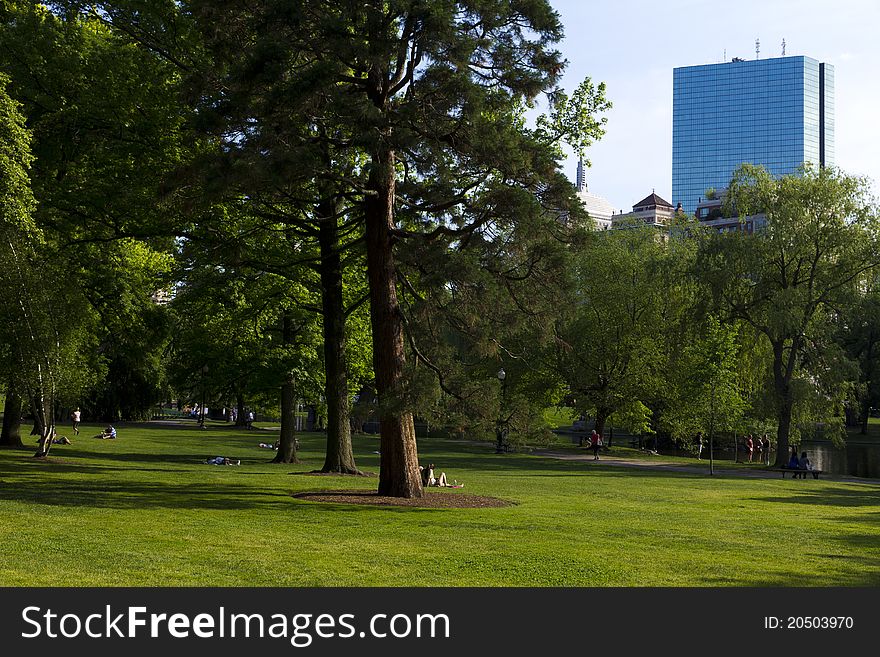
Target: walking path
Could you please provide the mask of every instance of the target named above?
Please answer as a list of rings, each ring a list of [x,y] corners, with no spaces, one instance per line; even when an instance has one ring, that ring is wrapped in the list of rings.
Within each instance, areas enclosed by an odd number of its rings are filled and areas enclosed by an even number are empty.
[[[607,465],[619,467],[626,467],[707,475],[709,474],[709,460],[703,460],[703,465],[682,463],[664,460],[662,455],[655,458],[645,459],[631,459],[609,455],[601,455],[599,461],[594,460],[593,454],[558,452],[550,450],[538,450],[531,453],[532,455],[568,461],[582,461],[589,465]],[[714,468],[715,475],[754,478],[777,479],[781,478],[780,473],[764,470],[762,466],[757,466],[753,469],[747,468],[728,468],[720,467],[716,464]],[[827,474],[822,474],[820,479],[880,486],[880,480],[861,478],[843,475]]]

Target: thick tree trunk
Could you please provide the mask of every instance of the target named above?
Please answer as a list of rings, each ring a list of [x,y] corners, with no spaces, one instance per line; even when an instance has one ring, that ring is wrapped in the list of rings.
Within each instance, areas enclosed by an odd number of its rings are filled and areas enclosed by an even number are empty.
[[[11,447],[23,447],[20,430],[21,420],[22,400],[11,384],[7,390],[4,408],[4,415],[2,427],[2,433],[0,433],[0,445]]]
[[[774,374],[774,388],[776,400],[777,422],[777,452],[775,466],[780,467],[787,465],[789,456],[789,442],[793,404],[790,379],[787,375],[784,359],[784,345],[780,342],[773,344],[774,356],[773,370]]]
[[[236,394],[237,417],[236,418],[235,426],[240,427],[248,425],[245,410],[245,401],[242,393],[239,389]]]
[[[336,215],[338,209],[335,202],[326,202],[317,209],[320,217],[319,238],[321,256],[320,271],[322,287],[322,297],[325,380],[325,397],[327,405],[327,441],[325,461],[321,471],[354,474],[360,474],[354,459],[351,436],[349,398],[346,358],[345,320],[341,256],[339,252],[338,222]]]
[[[610,414],[608,410],[603,408],[597,408],[595,423],[595,429],[599,436],[604,440],[604,431],[606,422]]]
[[[296,401],[294,380],[292,376],[288,375],[281,388],[281,428],[279,448],[272,462],[277,463],[299,463],[296,447],[295,427],[297,406]]]
[[[392,236],[395,187],[395,160],[393,151],[380,145],[373,157],[370,179],[370,188],[373,194],[367,197],[365,204],[365,233],[367,249],[367,267],[370,290],[371,323],[373,336],[373,360],[379,404],[380,434],[380,477],[378,491],[380,495],[409,498],[422,497],[424,493],[418,467],[418,455],[412,414],[406,408],[404,389],[404,375],[405,357],[403,323],[397,296]]]

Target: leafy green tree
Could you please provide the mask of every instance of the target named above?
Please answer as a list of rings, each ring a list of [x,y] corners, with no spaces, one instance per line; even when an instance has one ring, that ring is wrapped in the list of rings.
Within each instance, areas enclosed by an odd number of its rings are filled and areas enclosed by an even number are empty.
[[[84,340],[80,322],[76,319],[77,289],[70,285],[59,262],[59,255],[46,240],[33,219],[35,203],[30,187],[28,169],[33,159],[29,150],[30,139],[17,103],[6,93],[8,78],[0,75],[0,299],[4,310],[1,337],[8,351],[7,371],[30,405],[39,435],[38,455],[45,456],[51,448],[55,425],[55,406],[65,394],[76,388],[76,366]],[[6,437],[9,443],[16,443],[10,432]]]
[[[668,281],[663,267],[665,246],[658,233],[651,227],[632,226],[624,230],[597,233],[587,248],[575,255],[573,295],[557,327],[558,344],[555,355],[555,368],[567,383],[577,411],[595,416],[597,432],[603,433],[607,419],[613,414],[623,415],[650,398],[661,363],[663,293]]]
[[[0,73],[0,238],[2,242],[2,261],[0,267],[1,282],[5,292],[9,291],[6,287],[16,283],[7,279],[23,257],[21,251],[29,233],[37,232],[31,217],[35,205],[27,170],[32,160],[29,148],[30,138],[24,126],[24,120],[17,104],[7,95],[6,88],[9,79]],[[21,413],[21,399],[17,386],[19,363],[12,353],[13,325],[21,320],[20,312],[12,298],[5,298],[2,308],[2,338],[3,372],[7,381],[3,428],[0,438],[0,444],[12,446],[22,446],[18,423]]]
[[[281,408],[281,443],[275,461],[285,463],[296,462],[295,424],[297,398],[318,393],[321,368],[318,356],[320,339],[315,314],[302,310],[303,299],[310,296],[305,289],[281,276],[218,267],[198,248],[202,243],[188,243],[182,256],[187,263],[181,274],[177,294],[172,303],[176,324],[172,358],[179,391],[189,389],[196,402],[210,390],[208,401],[225,405],[230,398],[243,398],[246,394],[253,400],[266,396],[272,397],[272,406]],[[245,410],[241,402],[238,414],[243,417]]]
[[[93,331],[94,348],[79,371],[84,383],[98,381],[94,388],[68,403],[82,403],[87,416],[134,419],[145,416],[164,391],[164,369],[161,354],[167,337],[163,311],[150,297],[168,284],[168,253],[172,247],[172,229],[180,219],[159,201],[163,178],[182,156],[181,129],[185,117],[179,105],[174,71],[160,59],[117,37],[98,19],[50,10],[47,5],[24,1],[5,3],[0,11],[0,65],[10,73],[12,93],[21,101],[33,138],[32,188],[39,203],[33,217],[48,242],[70,266],[64,267],[72,285],[81,290],[82,304],[77,315],[100,317]]]
[[[543,410],[557,402],[563,394],[562,382],[547,364],[546,351],[552,348],[554,320],[559,310],[559,299],[567,288],[566,251],[583,235],[554,218],[546,221],[525,211],[516,225],[504,232],[471,234],[467,248],[457,248],[452,244],[439,251],[436,244],[413,243],[400,257],[401,303],[412,358],[408,373],[414,410],[433,424],[446,424],[470,434],[499,440],[503,433],[511,443],[539,441],[549,436]],[[497,378],[500,370],[506,372],[502,381]]]
[[[254,159],[267,154],[285,180],[286,204],[296,205],[309,185],[320,217],[337,217],[329,202],[340,195],[351,204],[341,209],[356,220],[366,248],[373,344],[372,355],[382,426],[380,493],[399,496],[422,495],[409,397],[403,320],[400,308],[396,255],[412,240],[454,235],[465,241],[469,233],[517,221],[525,193],[550,208],[565,209],[558,201],[563,182],[545,130],[529,131],[521,124],[522,111],[540,92],[553,90],[563,64],[552,46],[562,36],[558,17],[545,1],[523,4],[417,2],[251,3],[178,2],[206,39],[215,66],[202,74],[208,83],[222,79],[223,96],[208,95],[207,118],[238,121],[225,145],[233,153],[246,146]],[[153,50],[171,52],[162,36],[175,31],[153,29],[171,6],[170,2],[145,19],[140,2],[99,3],[109,20],[139,27],[127,31]],[[587,102],[587,90],[573,97],[575,105]],[[574,108],[566,98],[554,107]]]
[[[766,214],[766,226],[752,236],[744,233],[710,234],[700,245],[697,274],[711,286],[713,296],[727,319],[744,321],[766,340],[772,352],[773,399],[777,424],[777,465],[782,465],[797,427],[793,422],[798,398],[816,400],[827,395],[840,399],[841,381],[832,379],[828,365],[842,362],[832,340],[827,339],[831,324],[880,261],[878,238],[880,217],[869,196],[866,182],[830,168],[804,170],[802,175],[774,178],[761,168],[745,164],[735,173],[727,196],[728,210],[746,216],[762,212]]]
[[[839,324],[837,338],[849,357],[859,364],[859,376],[856,397],[859,422],[863,436],[868,433],[868,425],[871,409],[880,403],[880,290],[877,285],[878,281],[876,275],[869,278],[863,290],[858,290],[853,303],[842,313]]]
[[[735,325],[723,324],[715,317],[709,317],[701,336],[682,347],[683,355],[676,378],[670,377],[668,384],[675,386],[677,404],[671,404],[664,416],[664,423],[674,437],[680,440],[692,439],[699,431],[707,433],[709,442],[710,472],[713,467],[712,457],[715,437],[720,431],[733,431],[738,428],[746,408],[737,369],[738,359],[737,329]]]

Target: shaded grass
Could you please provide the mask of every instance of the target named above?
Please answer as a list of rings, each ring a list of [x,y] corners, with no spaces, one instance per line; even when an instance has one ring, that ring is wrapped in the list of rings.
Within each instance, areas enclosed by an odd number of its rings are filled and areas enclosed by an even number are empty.
[[[522,454],[495,455],[490,444],[421,439],[420,455],[466,485],[462,492],[503,498],[518,503],[514,507],[481,509],[429,509],[317,503],[291,497],[292,492],[376,488],[376,478],[290,476],[319,468],[323,462],[323,436],[302,433],[301,465],[269,464],[274,452],[256,447],[274,433],[231,429],[218,425],[201,432],[190,424],[121,427],[118,441],[77,438],[74,445],[53,449],[57,463],[32,459],[30,450],[0,450],[0,585],[36,585],[453,586],[573,586],[880,585],[880,486],[825,480],[758,479],[615,467],[604,463],[574,462]],[[362,470],[379,471],[377,436],[354,438],[357,463]],[[243,459],[240,467],[204,466],[204,458],[219,455]],[[34,568],[34,555],[47,549],[51,557],[45,567]],[[82,436],[98,432],[87,427]]]

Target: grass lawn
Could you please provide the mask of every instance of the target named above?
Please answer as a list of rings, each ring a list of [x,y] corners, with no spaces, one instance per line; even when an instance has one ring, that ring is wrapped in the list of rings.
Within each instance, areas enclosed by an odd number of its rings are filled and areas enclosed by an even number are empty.
[[[605,463],[571,462],[520,454],[494,455],[492,447],[439,440],[420,440],[420,455],[466,485],[461,493],[500,497],[517,503],[509,508],[425,509],[324,504],[291,498],[291,492],[348,488],[375,489],[377,479],[306,475],[323,463],[323,438],[316,434],[301,434],[301,466],[270,465],[273,452],[256,446],[276,436],[271,432],[155,425],[120,427],[118,441],[93,440],[98,427],[86,427],[72,445],[53,448],[54,463],[31,459],[32,451],[2,450],[0,458],[0,586],[238,585],[243,586],[720,586],[735,585],[880,586],[880,484],[726,476],[715,478],[687,473],[626,468]],[[361,469],[378,472],[377,438],[355,437],[356,458]],[[241,467],[207,466],[201,461],[217,454],[243,459]]]

